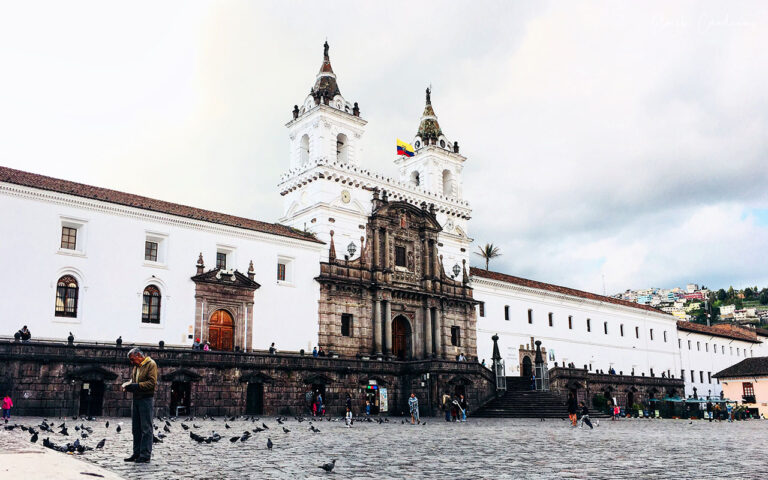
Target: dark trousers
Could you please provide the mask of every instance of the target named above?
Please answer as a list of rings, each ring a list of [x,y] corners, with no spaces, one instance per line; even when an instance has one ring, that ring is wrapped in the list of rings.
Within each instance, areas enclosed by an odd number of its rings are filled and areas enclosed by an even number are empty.
[[[150,458],[153,441],[153,428],[152,424],[153,414],[153,397],[137,399],[134,398],[132,406],[132,423],[133,445],[133,455],[142,458]]]

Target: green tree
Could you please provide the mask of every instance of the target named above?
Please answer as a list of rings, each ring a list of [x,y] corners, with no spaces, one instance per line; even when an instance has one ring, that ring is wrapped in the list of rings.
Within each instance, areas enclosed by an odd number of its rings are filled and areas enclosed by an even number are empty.
[[[733,299],[735,295],[735,292],[732,286],[730,286],[727,292],[728,297],[729,299]]]
[[[768,291],[764,290],[760,295],[759,299],[759,303],[762,305],[768,305]]]
[[[737,297],[734,301],[735,308],[738,309],[742,309],[743,307],[743,303],[742,299],[738,298]]]
[[[474,253],[484,258],[486,266],[486,270],[490,269],[489,268],[489,263],[491,259],[498,257],[502,255],[499,248],[490,243],[483,246],[478,246],[479,251]]]
[[[744,291],[744,293],[745,299],[749,299],[753,298],[754,294],[753,290],[751,288],[747,287]]]
[[[728,296],[725,290],[721,288],[717,292],[717,299],[721,301],[724,301]]]

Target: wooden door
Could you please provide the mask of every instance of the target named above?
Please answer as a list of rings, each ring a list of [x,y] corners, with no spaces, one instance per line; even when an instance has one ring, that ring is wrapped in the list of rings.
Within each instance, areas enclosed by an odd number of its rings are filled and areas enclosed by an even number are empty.
[[[392,323],[393,355],[400,360],[408,359],[410,356],[410,328],[406,319],[399,315]]]
[[[234,322],[232,316],[226,310],[217,310],[212,314],[209,324],[209,333],[208,338],[213,350],[232,351],[234,348]]]

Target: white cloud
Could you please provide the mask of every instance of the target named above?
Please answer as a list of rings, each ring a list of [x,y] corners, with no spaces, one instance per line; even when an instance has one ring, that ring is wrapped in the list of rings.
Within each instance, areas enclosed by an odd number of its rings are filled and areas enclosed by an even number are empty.
[[[765,3],[563,2],[529,5],[522,2],[437,2],[337,3],[329,10],[314,2],[133,2],[129,6],[99,2],[24,2],[6,6],[0,20],[0,63],[4,68],[0,85],[0,164],[265,220],[278,219],[283,205],[274,185],[288,163],[285,126],[293,104],[302,102],[320,65],[322,42],[329,38],[332,61],[343,95],[359,104],[369,124],[364,141],[366,166],[393,174],[393,138],[411,138],[417,127],[427,83],[434,84],[433,100],[443,128],[469,158],[465,170],[465,195],[475,207],[471,236],[500,245],[505,255],[491,265],[510,273],[601,292],[603,273],[608,292],[651,285],[668,286],[694,281],[713,286],[767,284],[768,261],[758,254],[765,246],[766,226],[742,212],[768,205],[767,180],[768,49],[767,8]]]

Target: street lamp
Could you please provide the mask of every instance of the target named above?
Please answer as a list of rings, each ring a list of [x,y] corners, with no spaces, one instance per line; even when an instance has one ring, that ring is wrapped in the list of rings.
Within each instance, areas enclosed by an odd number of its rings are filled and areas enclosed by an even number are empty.
[[[350,258],[352,258],[354,255],[357,249],[355,244],[353,243],[355,242],[350,242],[350,243],[347,248]]]
[[[453,278],[457,278],[461,271],[461,267],[457,264],[455,264],[452,269],[454,276],[453,274]]]

